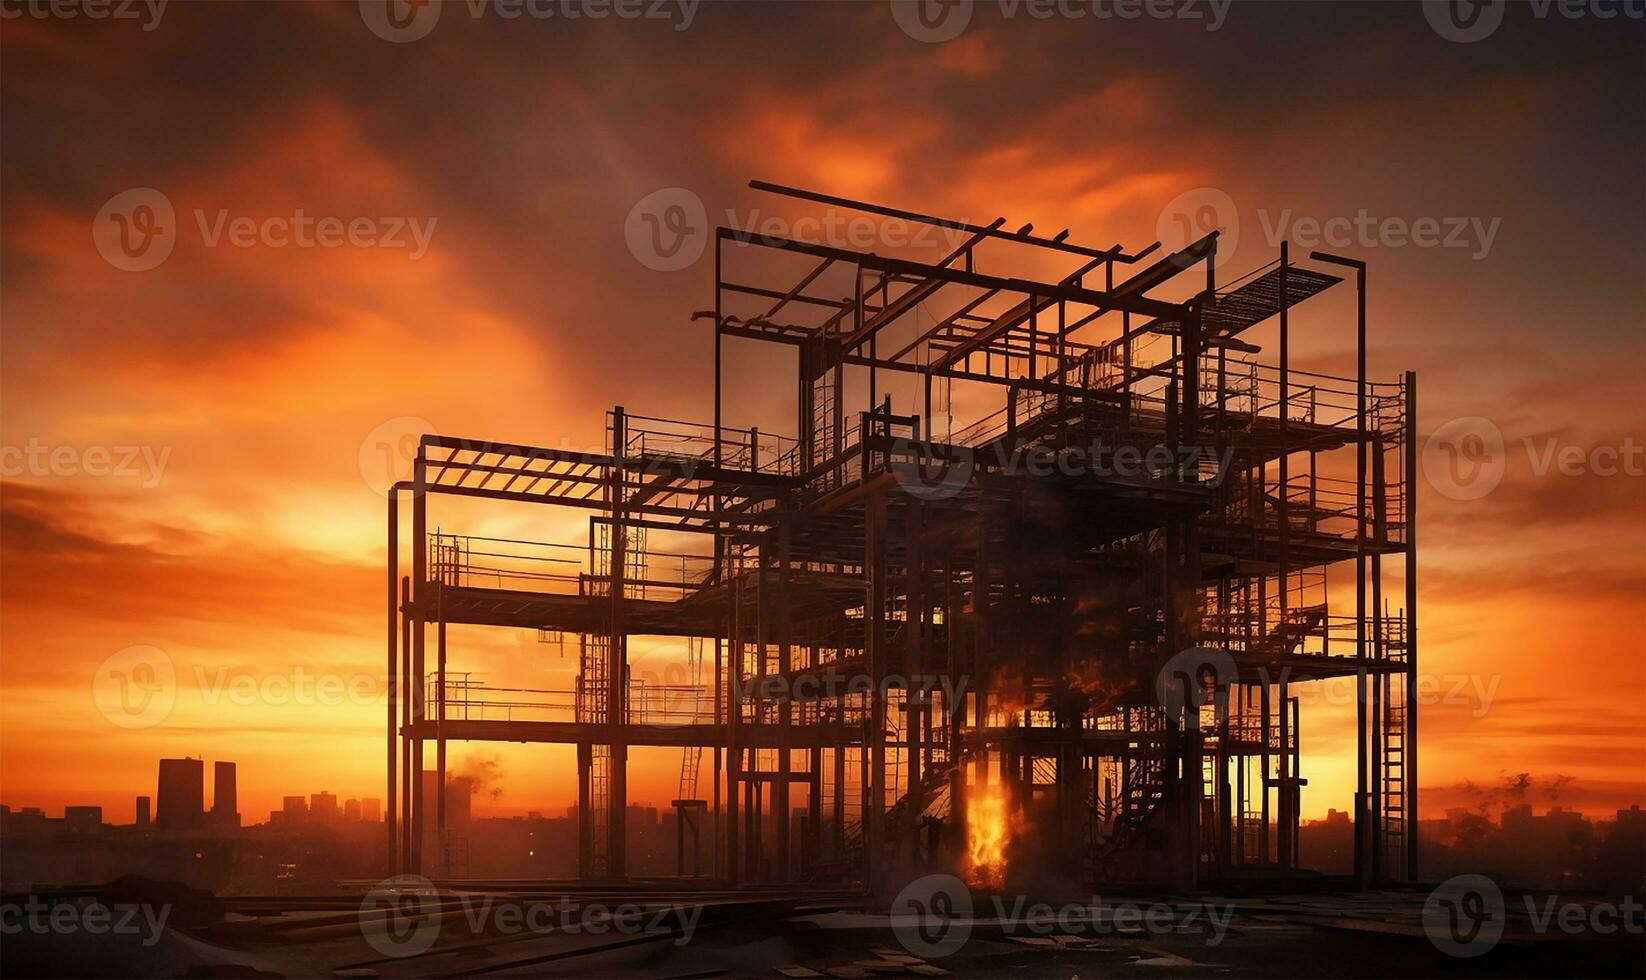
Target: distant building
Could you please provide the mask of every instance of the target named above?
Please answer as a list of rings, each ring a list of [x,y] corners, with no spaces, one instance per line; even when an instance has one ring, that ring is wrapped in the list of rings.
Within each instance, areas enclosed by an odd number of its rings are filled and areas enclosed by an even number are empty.
[[[361,812],[360,801],[356,799],[349,799],[345,801],[343,808],[343,818],[345,822],[359,822],[361,818]]]
[[[302,796],[285,796],[283,799],[279,822],[289,826],[300,825],[307,821],[308,815],[308,806],[306,798]]]
[[[64,830],[71,835],[82,836],[99,836],[102,831],[102,806],[65,806],[64,811]]]
[[[204,816],[203,764],[200,759],[185,758],[181,759],[161,759],[159,765],[158,804],[155,819],[157,828],[164,833],[196,833],[201,829]]]
[[[149,828],[152,820],[151,811],[151,797],[141,795],[136,797],[135,804],[135,826],[140,830]]]
[[[237,787],[236,764],[232,762],[219,761],[214,763],[213,805],[211,812],[212,823],[215,829],[226,832],[233,832],[240,828],[240,817],[237,807]]]
[[[310,799],[310,813],[313,819],[318,822],[335,822],[339,815],[339,807],[336,795],[326,791],[322,791],[312,795]]]
[[[378,822],[382,819],[381,814],[381,800],[373,798],[364,798],[359,801],[360,807],[360,819],[367,822]]]

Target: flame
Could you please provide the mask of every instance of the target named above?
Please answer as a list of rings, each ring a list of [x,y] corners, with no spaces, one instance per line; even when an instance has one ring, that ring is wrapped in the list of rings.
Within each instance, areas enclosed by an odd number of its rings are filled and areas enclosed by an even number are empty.
[[[1003,888],[1007,864],[1006,852],[1011,838],[1012,822],[1010,817],[1008,797],[1003,787],[997,784],[976,787],[967,802],[967,815],[969,870],[969,884],[986,888]]]

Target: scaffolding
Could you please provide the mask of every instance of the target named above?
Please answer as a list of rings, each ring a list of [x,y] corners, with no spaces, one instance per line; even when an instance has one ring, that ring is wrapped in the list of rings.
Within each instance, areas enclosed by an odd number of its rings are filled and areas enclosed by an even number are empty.
[[[446,743],[459,740],[575,744],[583,878],[624,880],[628,748],[679,747],[680,870],[736,884],[832,881],[879,892],[926,868],[965,868],[972,794],[999,787],[1049,864],[1094,883],[1126,880],[1190,891],[1258,869],[1282,876],[1296,872],[1304,689],[1353,678],[1357,700],[1356,876],[1361,884],[1416,878],[1417,691],[1414,376],[1367,380],[1364,264],[1319,252],[1300,263],[1283,243],[1273,262],[1220,286],[1215,231],[1179,250],[1096,248],[996,222],[983,226],[757,182],[751,186],[797,200],[942,230],[953,245],[933,262],[720,227],[714,235],[714,308],[694,315],[714,330],[714,420],[703,424],[609,412],[603,454],[424,435],[412,473],[389,497],[388,668],[408,698],[391,700],[388,717],[389,819],[395,870],[438,874],[419,842],[444,834],[444,804],[424,800],[420,772],[430,742],[443,786]],[[448,675],[445,626],[454,622],[577,637],[579,676],[572,692],[507,690]],[[444,495],[582,509],[590,515],[585,542],[536,542],[427,532],[429,500]],[[1359,298],[1354,377],[1332,377],[1291,367],[1291,311],[1351,275]],[[796,378],[790,435],[728,424],[726,345],[748,341],[777,353]],[[685,684],[640,683],[629,677],[629,637],[680,637],[689,650]],[[397,569],[400,498],[412,506],[411,574]],[[1278,332],[1274,362],[1248,337],[1260,324]],[[893,411],[893,380],[915,390],[909,411]],[[1404,602],[1385,586],[1385,566],[1395,567]],[[647,541],[696,542],[667,553]]]

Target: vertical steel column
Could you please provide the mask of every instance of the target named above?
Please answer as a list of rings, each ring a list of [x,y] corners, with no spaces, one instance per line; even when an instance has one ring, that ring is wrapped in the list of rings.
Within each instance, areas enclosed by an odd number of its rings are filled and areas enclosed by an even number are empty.
[[[871,894],[876,892],[882,880],[882,810],[885,798],[885,725],[888,695],[884,687],[884,654],[883,646],[886,591],[886,499],[883,491],[872,492],[867,504],[865,535],[866,543],[865,570],[867,577],[865,628],[865,658],[871,686],[867,750],[869,777],[862,814],[865,846],[865,883]]]
[[[1279,289],[1279,430],[1280,455],[1278,462],[1279,491],[1277,499],[1279,580],[1278,593],[1280,615],[1277,628],[1284,627],[1289,605],[1289,459],[1291,448],[1288,442],[1289,412],[1289,282],[1289,241],[1280,242]],[[1278,782],[1281,828],[1277,861],[1282,869],[1289,870],[1294,862],[1291,846],[1293,837],[1291,828],[1295,822],[1293,783],[1297,775],[1291,771],[1292,757],[1289,746],[1288,682],[1283,674],[1280,684],[1281,736],[1280,772]]]
[[[739,848],[740,799],[739,794],[742,756],[739,741],[743,687],[742,653],[743,649],[743,577],[740,569],[732,569],[731,587],[732,607],[729,635],[727,680],[729,687],[727,706],[727,784],[725,833],[726,837],[726,876],[733,885],[741,880],[741,852]]]
[[[789,803],[792,756],[791,749],[793,700],[791,687],[784,695],[778,711],[777,770],[772,795],[776,851],[775,881],[789,881],[791,870],[790,809]],[[786,681],[792,669],[791,621],[789,603],[790,523],[785,518],[779,522],[777,529],[778,566],[775,593],[779,670]]]
[[[1419,874],[1418,845],[1418,665],[1416,493],[1417,489],[1416,476],[1418,464],[1416,381],[1415,372],[1406,372],[1404,518],[1405,522],[1406,708],[1406,732],[1403,740],[1405,805],[1403,814],[1406,856],[1406,874],[1408,882],[1417,882]]]
[[[412,765],[412,712],[417,694],[412,667],[411,617],[412,613],[411,580],[409,576],[400,576],[400,707],[401,729],[399,735],[403,811],[399,827],[400,847],[397,871],[401,873],[409,872],[414,839],[412,833],[412,795],[417,778]]]
[[[414,466],[413,530],[413,565],[412,584],[414,601],[412,606],[413,676],[414,693],[413,712],[414,732],[418,731],[426,720],[426,707],[423,694],[425,679],[425,615],[423,607],[427,591],[427,464],[424,445],[420,442]],[[412,853],[411,872],[420,874],[423,870],[425,801],[423,771],[424,756],[422,737],[413,735]]]
[[[446,627],[443,610],[443,597],[444,583],[436,584],[436,609],[437,667],[435,717],[436,763],[436,830],[437,864],[442,878],[450,878],[446,817],[448,789],[447,776],[447,750],[444,725],[446,710],[446,664],[447,660]]]
[[[607,847],[607,877],[619,880],[626,878],[626,778],[627,760],[628,686],[624,614],[627,558],[626,465],[627,426],[623,406],[614,406],[612,418],[612,460],[609,489],[609,502],[611,522],[610,575],[610,609],[608,655],[608,724],[611,738],[608,781],[609,809]]]
[[[398,624],[399,614],[397,606],[398,570],[398,486],[389,488],[387,495],[387,608],[386,720],[387,733],[385,823],[387,842],[386,858],[389,876],[398,873],[397,838],[397,773],[398,759],[396,723],[400,692],[400,675],[397,665]]]

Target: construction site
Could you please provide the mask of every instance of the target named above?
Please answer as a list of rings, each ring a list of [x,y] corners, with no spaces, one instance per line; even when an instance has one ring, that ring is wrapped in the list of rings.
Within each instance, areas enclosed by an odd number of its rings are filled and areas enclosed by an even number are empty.
[[[1215,227],[1179,246],[1093,246],[998,219],[981,225],[754,181],[787,204],[930,231],[937,249],[856,249],[724,227],[711,232],[713,296],[680,316],[714,348],[714,376],[679,380],[714,390],[712,419],[664,420],[616,406],[607,414],[605,452],[580,452],[428,432],[388,503],[387,669],[405,694],[388,705],[386,821],[394,872],[450,883],[463,879],[463,844],[447,820],[448,747],[457,742],[575,745],[580,878],[591,888],[634,881],[625,851],[632,748],[678,752],[678,888],[826,888],[883,908],[910,880],[941,871],[987,891],[1134,886],[1184,895],[1304,875],[1297,846],[1311,687],[1337,678],[1354,685],[1356,785],[1352,800],[1355,881],[1363,889],[1416,880],[1417,696],[1414,374],[1368,371],[1364,265],[1352,258],[1280,249],[1257,269],[1226,275]],[[450,668],[447,627],[532,631],[578,658],[571,690],[495,687]],[[1308,373],[1291,366],[1294,308],[1333,288],[1358,294],[1358,315],[1337,325],[1336,347],[1356,354],[1349,377]],[[578,535],[543,541],[468,535],[435,511],[449,498],[536,505]],[[665,682],[634,676],[628,648],[636,636],[677,644],[682,667]]]

